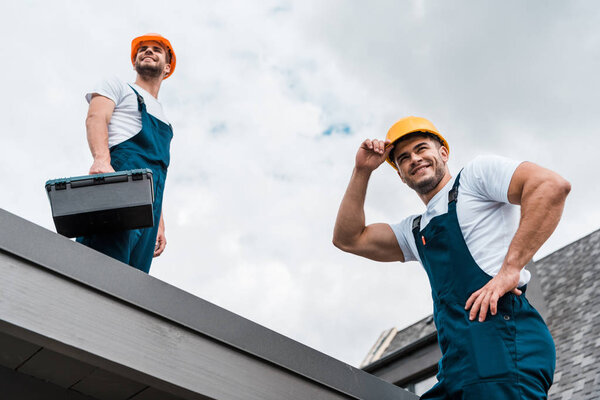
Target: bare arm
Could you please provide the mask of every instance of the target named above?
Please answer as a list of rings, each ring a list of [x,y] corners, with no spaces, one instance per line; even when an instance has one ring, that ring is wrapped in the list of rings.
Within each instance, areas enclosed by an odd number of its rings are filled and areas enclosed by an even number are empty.
[[[521,205],[521,216],[519,226],[511,242],[502,266],[498,274],[482,288],[471,295],[466,304],[465,309],[471,308],[470,315],[471,320],[475,318],[479,311],[479,321],[485,320],[488,308],[494,316],[497,311],[497,302],[499,298],[510,291],[520,296],[521,291],[517,289],[521,270],[532,258],[538,250],[554,231],[561,217],[566,198],[571,188],[569,182],[554,172],[529,162],[525,162],[518,166],[509,184],[508,197],[510,203]]]
[[[385,149],[386,142],[375,140],[371,141],[367,139],[361,145],[356,157],[356,164],[349,184],[339,209],[334,229],[333,244],[342,250],[377,261],[404,261],[404,256],[399,246],[395,236],[389,225],[381,223],[365,226],[364,205],[368,183],[371,174],[385,159],[391,148]]]
[[[163,217],[163,213],[161,211],[161,216],[160,218],[156,241],[155,248],[153,256],[156,257],[160,256],[163,252],[166,246],[165,226]]]
[[[88,144],[94,160],[89,172],[91,174],[115,172],[110,163],[111,159],[108,144],[108,127],[115,105],[113,101],[101,95],[94,94],[90,103],[86,120],[86,127]]]

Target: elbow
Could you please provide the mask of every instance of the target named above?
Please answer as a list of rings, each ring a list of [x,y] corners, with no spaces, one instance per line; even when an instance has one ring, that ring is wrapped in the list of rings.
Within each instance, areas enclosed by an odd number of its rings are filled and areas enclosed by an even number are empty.
[[[553,174],[546,177],[542,182],[538,183],[537,189],[534,189],[530,197],[534,198],[539,196],[543,200],[547,207],[558,207],[563,208],[567,197],[571,189],[571,186],[569,182],[557,174]]]
[[[554,199],[560,202],[564,202],[571,190],[571,186],[570,182],[560,176],[557,175],[552,183],[553,191],[553,195]]]
[[[332,240],[332,244],[337,248],[341,250],[344,250],[344,245],[342,241],[334,235],[333,239]]]
[[[353,253],[352,252],[352,248],[353,248],[350,242],[346,240],[344,240],[334,235],[333,239],[332,240],[332,244],[337,248],[345,252]]]
[[[570,182],[564,179],[565,178],[560,178],[562,179],[562,189],[565,198],[567,197],[571,190],[571,186]]]

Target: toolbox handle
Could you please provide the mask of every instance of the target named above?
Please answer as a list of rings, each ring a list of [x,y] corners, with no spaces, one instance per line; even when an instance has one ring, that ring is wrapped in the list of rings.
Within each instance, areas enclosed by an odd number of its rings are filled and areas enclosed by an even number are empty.
[[[106,176],[92,177],[88,180],[76,180],[70,182],[71,188],[75,188],[88,186],[100,184],[105,184],[123,182],[127,182],[129,178],[125,175],[118,175],[116,176]]]

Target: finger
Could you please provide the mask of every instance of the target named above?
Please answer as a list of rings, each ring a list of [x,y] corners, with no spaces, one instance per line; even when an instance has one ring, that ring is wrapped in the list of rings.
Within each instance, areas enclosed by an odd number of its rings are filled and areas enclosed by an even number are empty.
[[[387,145],[385,146],[388,146],[384,148],[384,154],[386,158],[388,158],[390,153],[393,149],[395,147]],[[386,143],[390,141],[388,140],[386,140]]]
[[[490,294],[486,293],[481,303],[480,311],[479,316],[479,321],[481,322],[485,321],[487,314],[490,302]]]
[[[371,149],[373,148],[373,144],[371,140],[370,139],[366,139],[363,143],[363,144],[367,149]]]
[[[380,140],[375,139],[373,142],[374,142],[374,150],[379,154],[383,154],[384,152],[384,142]]]
[[[376,139],[374,139],[371,141],[372,145],[372,149],[374,152],[378,152],[378,140]]]
[[[512,293],[518,296],[520,296],[522,293],[522,291],[517,288],[516,288],[512,290]]]
[[[470,309],[473,303],[481,291],[481,289],[472,294],[467,301],[465,305],[465,310],[466,310]]]
[[[496,315],[497,313],[497,304],[499,297],[499,295],[495,293],[491,296],[490,303],[490,311],[492,315]]]
[[[380,141],[376,139],[373,139],[373,150],[375,153],[379,153],[380,151]]]
[[[475,301],[472,307],[470,312],[469,317],[470,320],[474,320],[480,309],[481,303],[483,299],[483,295],[479,295]]]
[[[164,250],[165,246],[164,242],[160,241],[158,242],[157,243],[157,247],[154,253],[154,257],[157,257],[161,255]]]

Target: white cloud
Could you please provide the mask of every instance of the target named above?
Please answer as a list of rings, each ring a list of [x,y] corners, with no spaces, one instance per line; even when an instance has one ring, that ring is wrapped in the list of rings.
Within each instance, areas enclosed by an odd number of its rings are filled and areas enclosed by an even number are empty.
[[[425,3],[421,1],[364,3],[360,2],[273,1],[266,3],[228,2],[141,1],[121,3],[47,2],[8,3],[0,16],[6,38],[3,51],[11,56],[1,79],[4,152],[0,164],[6,187],[14,189],[1,196],[1,207],[50,228],[52,224],[43,185],[46,179],[86,173],[91,161],[85,140],[84,119],[87,108],[82,95],[100,79],[115,74],[125,79],[134,78],[128,56],[131,37],[146,32],[161,32],[173,42],[178,62],[174,76],[166,80],[159,95],[176,130],[165,198],[168,247],[152,268],[153,275],[357,366],[381,331],[392,326],[404,327],[432,311],[425,274],[417,265],[379,264],[341,253],[331,245],[331,236],[338,205],[351,174],[356,148],[365,137],[383,137],[389,126],[403,115],[414,114],[430,117],[450,140],[453,171],[478,154],[494,152],[518,159],[529,159],[559,171],[574,183],[562,224],[542,252],[549,252],[599,227],[600,215],[588,204],[599,195],[593,166],[598,97],[598,77],[593,67],[598,63],[598,12],[583,3],[553,4],[534,2]],[[404,187],[386,164],[372,176],[366,206],[367,222],[396,221],[423,208],[416,196]]]

